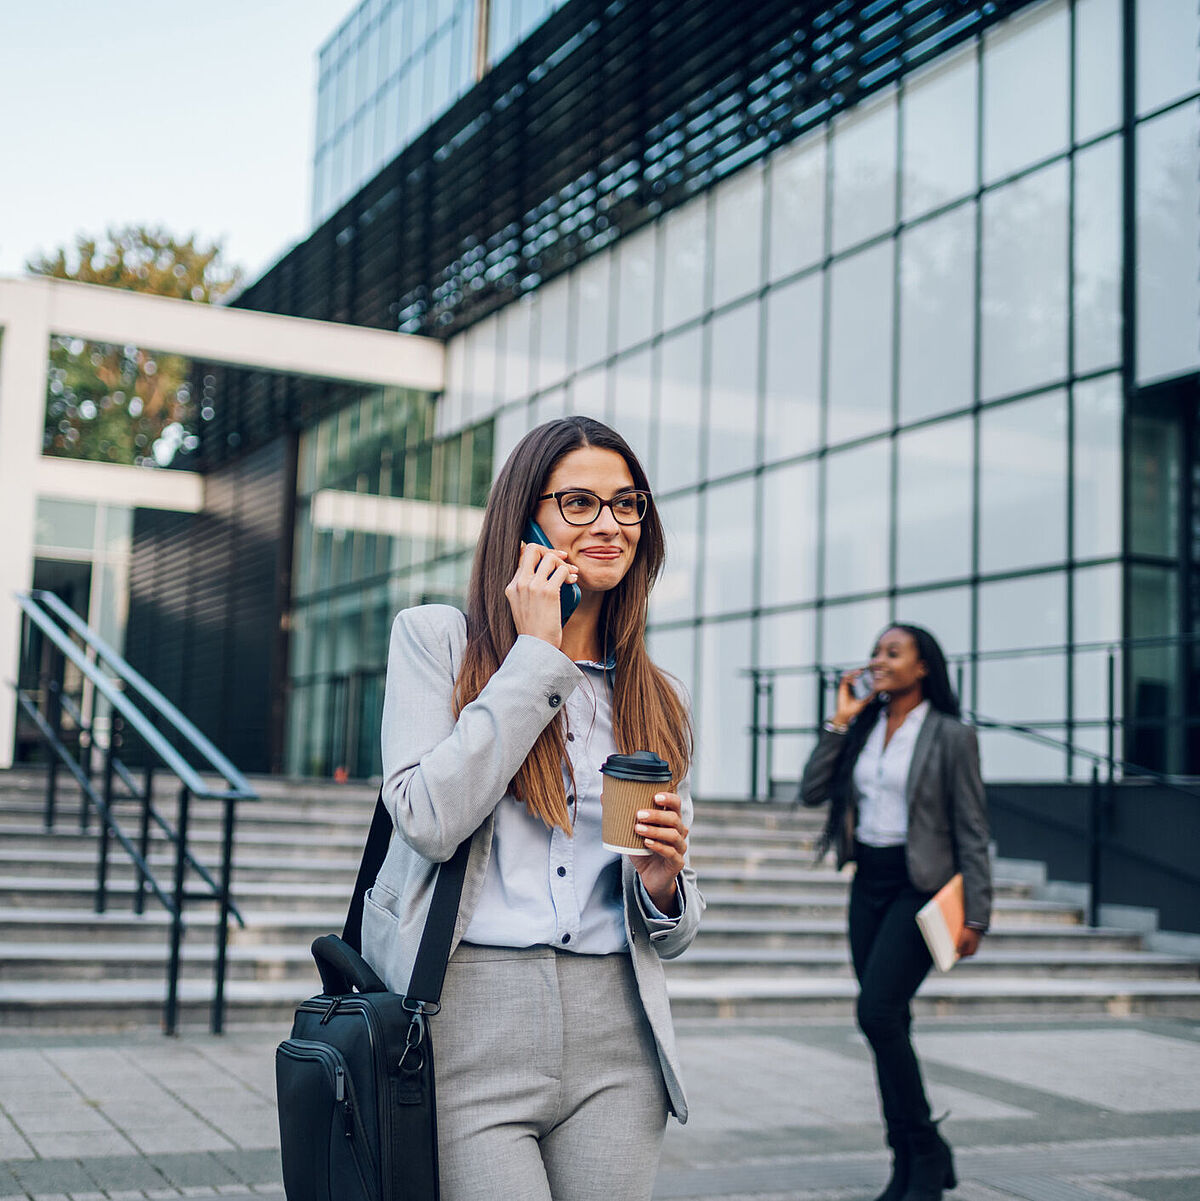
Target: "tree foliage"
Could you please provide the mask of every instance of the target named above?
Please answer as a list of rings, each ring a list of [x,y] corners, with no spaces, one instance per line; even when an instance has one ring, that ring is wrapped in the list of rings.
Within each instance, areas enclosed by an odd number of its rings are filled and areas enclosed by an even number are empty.
[[[199,423],[212,414],[190,378],[191,362],[178,355],[157,353],[149,348],[101,344],[70,337],[55,337],[51,344],[43,451],[49,455],[130,464],[178,464],[199,445]],[[198,245],[194,235],[183,242],[161,229],[133,226],[109,230],[104,240],[78,235],[73,248],[26,263],[33,274],[211,304],[230,292],[241,279],[241,271],[224,265],[220,245]]]

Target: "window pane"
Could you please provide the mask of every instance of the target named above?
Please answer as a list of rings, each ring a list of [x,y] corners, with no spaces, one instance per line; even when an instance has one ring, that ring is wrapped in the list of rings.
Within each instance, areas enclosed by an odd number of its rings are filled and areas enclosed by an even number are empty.
[[[757,440],[757,373],[759,330],[759,303],[756,299],[712,318],[710,335],[711,357],[708,417],[707,475],[711,478],[754,465]]]
[[[947,656],[951,657],[968,653],[971,648],[971,592],[969,588],[961,587],[912,592],[896,597],[894,619],[901,623],[921,626],[929,630],[936,638]],[[949,673],[952,687],[958,688],[957,666],[951,662]]]
[[[980,419],[980,570],[991,572],[1049,563],[1066,558],[1066,414],[1065,393],[1059,391],[982,412]]]
[[[666,630],[656,629],[649,630],[647,643],[650,655],[654,663],[677,680],[683,687],[690,702],[695,694],[694,680],[695,628],[691,626]]]
[[[822,305],[822,275],[814,272],[800,280],[773,290],[766,296],[766,365],[764,429],[764,455],[767,460],[787,457],[814,449],[819,444]]]
[[[559,385],[538,396],[533,407],[532,425],[536,426],[563,416],[568,412],[567,401],[567,390],[565,385]]]
[[[534,294],[538,312],[537,323],[537,359],[531,383],[537,387],[542,388],[559,383],[566,375],[570,358],[568,351],[568,325],[570,276],[563,275],[538,289]]]
[[[757,664],[763,666],[798,666],[814,663],[816,648],[816,614],[814,609],[803,609],[763,617],[758,623],[759,643]],[[815,673],[776,675],[773,686],[773,722],[775,726],[815,726],[817,717],[817,679]],[[794,782],[799,778],[816,739],[812,733],[798,734],[776,734],[772,741],[771,779]],[[767,717],[765,705],[760,712],[760,720],[765,721]],[[765,768],[765,759],[759,762]]]
[[[499,398],[504,401],[526,398],[530,391],[531,361],[530,345],[533,304],[531,298],[521,298],[505,306],[499,314],[503,329],[503,372]]]
[[[477,416],[489,412],[495,404],[497,395],[497,317],[493,315],[471,327],[466,335],[467,343],[466,357],[469,363],[467,378],[471,383],[464,396],[463,420],[468,423]]]
[[[763,545],[760,561],[762,573],[761,605],[768,606],[791,604],[816,596],[818,506],[817,465],[815,460],[768,471],[763,476]]]
[[[617,349],[620,350],[649,338],[653,332],[654,283],[656,250],[655,241],[657,226],[653,224],[620,241],[617,248],[619,301],[617,305]]]
[[[576,367],[588,367],[608,355],[609,291],[610,253],[605,251],[592,257],[575,269],[576,302]]]
[[[975,238],[975,205],[969,204],[903,232],[900,248],[900,421],[905,422],[972,405],[974,382]]]
[[[1197,336],[1197,313],[1200,309],[1200,103],[1183,106],[1137,127],[1137,375],[1139,383],[1195,369],[1200,363],[1200,340]]]
[[[1177,557],[1182,516],[1180,509],[1183,494],[1180,432],[1175,420],[1138,413],[1130,422],[1130,551],[1135,554],[1156,555],[1172,558]]]
[[[1189,0],[1138,0],[1136,7],[1137,87],[1137,110],[1140,115],[1194,92],[1200,87],[1197,72],[1197,47],[1200,42],[1200,8]]]
[[[663,299],[663,328],[668,330],[699,315],[706,305],[707,210],[705,197],[701,197],[671,212],[664,218]]]
[[[697,609],[696,599],[698,540],[698,497],[694,492],[660,502],[657,506],[664,528],[666,543],[666,565],[651,593],[650,620],[655,623],[693,618]]]
[[[822,640],[821,657],[823,665],[844,667],[865,664],[868,660],[877,637],[887,626],[889,620],[887,600],[881,598],[874,600],[825,606],[821,615]]]
[[[652,484],[660,493],[698,482],[700,477],[701,371],[704,332],[698,327],[693,328],[663,340],[660,347],[659,422],[657,442],[657,464]]]
[[[904,166],[903,187],[903,215],[906,220],[972,192],[976,185],[976,147],[978,90],[978,72],[975,48],[970,48],[952,55],[905,82],[902,105]]]
[[[1021,391],[1064,377],[1066,369],[1067,171],[1065,164],[1059,163],[983,196],[982,311],[982,394],[985,399]]]
[[[1074,643],[1081,644],[1119,640],[1121,636],[1122,617],[1121,592],[1121,572],[1119,564],[1076,570],[1074,581]],[[1074,716],[1076,720],[1106,719],[1108,715],[1108,655],[1104,650],[1076,651],[1073,657],[1074,685]],[[1119,716],[1120,694],[1120,652],[1116,656],[1116,693],[1114,706]]]
[[[629,444],[643,464],[649,463],[650,420],[651,412],[651,351],[647,348],[629,354],[618,360],[615,366],[612,423]]]
[[[833,175],[833,249],[835,253],[892,227],[895,223],[896,137],[897,106],[895,93],[859,106],[848,115],[835,121],[833,128],[831,159]]]
[[[1120,125],[1122,97],[1120,82],[1123,76],[1121,0],[1075,0],[1075,52],[1076,56],[1075,103],[1075,141],[1082,141]]]
[[[746,731],[751,715],[751,680],[744,672],[750,665],[750,621],[709,623],[701,629],[700,686],[696,733],[696,758],[694,786],[697,793],[707,797],[740,797],[748,794],[750,769],[750,738]]]
[[[743,479],[709,488],[705,493],[704,584],[703,593],[704,613],[710,615],[749,609],[753,602],[753,590],[755,538],[754,479]]]
[[[904,585],[968,576],[971,570],[972,552],[973,420],[961,418],[902,434],[897,440],[898,464],[896,533],[897,537],[897,584]]]
[[[770,279],[777,279],[818,261],[824,254],[826,137],[821,132],[775,153],[770,160],[770,238],[768,272]]]
[[[752,164],[714,188],[713,307],[719,306],[758,288],[760,284],[763,228],[763,174],[760,166]]]
[[[983,172],[985,184],[1065,149],[1068,141],[1069,57],[1069,23],[1067,6],[1063,3],[1037,7],[1033,12],[1004,22],[985,35],[983,61]]]
[[[1074,476],[1074,558],[1079,559],[1120,554],[1122,533],[1121,512],[1122,407],[1119,376],[1113,375],[1075,385],[1074,393]]]
[[[876,441],[860,447],[830,455],[826,459],[825,498],[826,525],[824,549],[825,574],[824,581],[825,593],[830,596],[885,589],[889,581],[889,545],[890,447],[888,441]]]
[[[884,429],[891,424],[892,335],[893,327],[893,247],[889,241],[834,263],[831,271],[828,441],[832,443]]]
[[[602,367],[577,375],[573,380],[571,392],[571,409],[573,413],[604,420],[607,415],[607,368]]]
[[[1115,137],[1077,154],[1075,162],[1074,270],[1075,346],[1075,371],[1086,372],[1118,363],[1120,355],[1121,187],[1121,141]]]

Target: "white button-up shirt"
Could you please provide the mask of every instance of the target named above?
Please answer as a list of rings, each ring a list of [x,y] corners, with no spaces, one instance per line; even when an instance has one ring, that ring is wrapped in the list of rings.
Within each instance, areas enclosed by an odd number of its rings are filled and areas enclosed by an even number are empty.
[[[491,853],[480,897],[463,938],[469,943],[517,948],[542,945],[584,954],[606,954],[628,950],[624,924],[620,856],[603,848],[601,837],[602,764],[616,749],[612,726],[611,694],[604,663],[578,662],[585,680],[565,699],[568,732],[567,751],[574,773],[575,791],[564,766],[564,781],[573,818],[573,835],[546,826],[539,817],[531,816],[524,805],[507,798],[496,808]],[[655,907],[638,881],[640,898],[647,917],[674,922]]]
[[[907,783],[917,739],[930,707],[929,700],[924,700],[908,713],[885,747],[886,713],[882,713],[871,731],[855,764],[853,782],[858,794],[857,840],[867,845],[881,847],[904,845],[907,837]]]

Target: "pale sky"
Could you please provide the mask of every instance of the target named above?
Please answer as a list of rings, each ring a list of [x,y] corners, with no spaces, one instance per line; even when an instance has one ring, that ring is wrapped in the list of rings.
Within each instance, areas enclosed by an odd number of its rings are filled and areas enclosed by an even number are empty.
[[[354,0],[0,0],[0,275],[22,274],[26,259],[71,243],[79,232],[100,235],[110,224],[161,224],[177,235],[223,241],[226,261],[243,266],[252,280],[308,232],[317,50],[355,5]]]

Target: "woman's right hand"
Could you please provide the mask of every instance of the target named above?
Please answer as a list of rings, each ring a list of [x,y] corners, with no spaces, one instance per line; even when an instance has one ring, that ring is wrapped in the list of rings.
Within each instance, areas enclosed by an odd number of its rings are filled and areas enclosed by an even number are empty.
[[[840,679],[837,695],[837,708],[832,720],[836,725],[849,725],[866,707],[875,695],[875,690],[863,698],[855,697],[852,685],[867,668],[850,669]]]
[[[578,570],[564,559],[556,550],[533,543],[523,543],[517,570],[505,590],[518,635],[526,634],[541,638],[561,650],[562,630],[560,600],[560,591],[565,584],[578,582]]]

